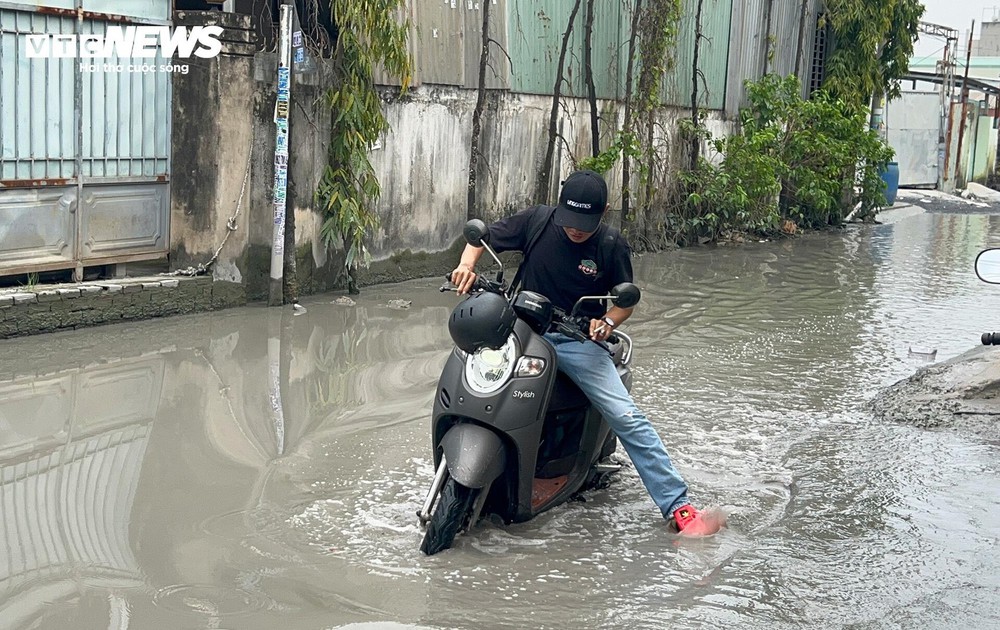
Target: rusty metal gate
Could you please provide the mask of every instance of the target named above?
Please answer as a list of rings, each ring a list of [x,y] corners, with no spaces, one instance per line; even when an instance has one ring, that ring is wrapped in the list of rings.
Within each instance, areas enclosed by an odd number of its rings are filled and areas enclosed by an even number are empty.
[[[29,52],[29,36],[66,36],[58,39],[104,34],[109,24],[170,25],[170,0],[49,0],[46,6],[0,2],[0,242],[0,276],[72,268],[78,280],[86,267],[166,257],[169,244],[169,173],[171,98],[170,64],[160,56],[140,59],[115,57],[88,59],[72,56],[39,55],[38,37],[31,38],[34,48]]]

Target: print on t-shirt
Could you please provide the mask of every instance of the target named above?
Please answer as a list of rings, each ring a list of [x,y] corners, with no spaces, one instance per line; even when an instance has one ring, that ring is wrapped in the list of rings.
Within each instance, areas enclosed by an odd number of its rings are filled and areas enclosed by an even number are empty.
[[[592,260],[586,259],[588,260],[582,260],[578,268],[584,275],[591,276],[596,276],[598,272],[596,263]]]

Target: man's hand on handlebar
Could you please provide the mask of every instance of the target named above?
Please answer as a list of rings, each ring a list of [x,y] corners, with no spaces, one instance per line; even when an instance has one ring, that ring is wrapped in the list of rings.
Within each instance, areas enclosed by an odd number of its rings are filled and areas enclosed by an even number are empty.
[[[600,319],[590,319],[590,338],[595,341],[607,341],[608,337],[614,332],[612,327]]]
[[[471,289],[474,283],[477,278],[477,274],[468,266],[464,264],[460,264],[451,274],[450,280],[457,288],[457,294],[462,295],[468,293]]]

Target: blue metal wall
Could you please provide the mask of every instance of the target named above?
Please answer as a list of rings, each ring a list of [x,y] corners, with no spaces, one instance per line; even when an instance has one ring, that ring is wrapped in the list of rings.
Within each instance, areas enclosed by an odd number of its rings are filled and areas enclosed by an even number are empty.
[[[74,33],[74,21],[69,18],[0,9],[0,153],[2,160],[0,179],[7,180],[70,178],[75,177],[76,141],[74,111],[76,63],[74,59],[28,59],[26,53],[26,33]]]
[[[104,35],[109,24],[168,24],[170,0],[137,0],[88,2],[78,6],[86,11],[111,10],[116,14],[85,13],[83,19],[34,5],[0,4],[0,275],[70,268],[80,273],[84,266],[165,257],[169,232],[169,173],[171,101],[171,75],[163,58],[63,58],[28,56],[29,35]]]
[[[89,178],[153,178],[167,175],[170,146],[170,108],[171,88],[170,73],[158,69],[168,62],[158,55],[148,59],[109,58],[104,63],[123,65],[127,70],[120,72],[101,72],[83,73],[82,118],[82,176]],[[103,34],[108,23],[93,21],[84,21],[84,32]],[[158,68],[151,72],[128,72],[128,65],[148,65]]]
[[[514,69],[511,79],[511,91],[538,94],[553,94],[562,40],[574,3],[567,0],[508,0],[508,43]],[[628,43],[634,0],[605,0],[595,3],[592,52],[594,75],[598,98],[623,98],[628,54]],[[703,0],[701,24],[703,36],[699,51],[699,69],[701,73],[699,105],[710,109],[723,109],[725,104],[731,21],[734,0]],[[685,0],[676,46],[673,51],[673,69],[665,78],[661,98],[665,104],[689,106],[691,102],[697,0]],[[568,48],[564,71],[566,82],[562,87],[562,94],[579,97],[586,95],[583,72],[585,5],[583,1],[575,20]]]
[[[90,178],[154,178],[168,174],[170,103],[170,74],[159,69],[166,62],[162,57],[126,59],[29,58],[27,52],[27,34],[71,35],[76,32],[76,20],[41,13],[0,9],[0,153],[2,160],[0,180],[69,179],[80,175]],[[84,20],[80,32],[87,34],[104,34],[107,22]],[[129,71],[129,66],[144,64],[156,67],[153,72]],[[81,166],[77,173],[78,125],[82,133]],[[93,60],[100,69],[93,72],[82,71],[80,66]],[[103,64],[122,65],[123,71],[104,71]],[[82,81],[76,86],[77,74]]]

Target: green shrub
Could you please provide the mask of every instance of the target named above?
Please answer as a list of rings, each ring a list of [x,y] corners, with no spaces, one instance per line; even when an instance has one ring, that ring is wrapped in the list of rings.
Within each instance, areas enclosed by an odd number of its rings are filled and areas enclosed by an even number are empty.
[[[886,204],[881,173],[894,153],[866,123],[865,112],[852,107],[820,90],[803,101],[798,78],[767,75],[758,82],[747,82],[749,107],[741,112],[739,132],[727,138],[712,139],[708,132],[689,123],[682,132],[701,134],[717,152],[711,160],[702,158],[694,170],[682,173],[684,227],[680,230],[683,241],[693,236],[715,238],[724,230],[766,234],[776,231],[788,218],[801,227],[816,228],[839,223],[860,203],[860,216],[871,217]]]

